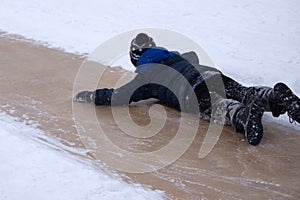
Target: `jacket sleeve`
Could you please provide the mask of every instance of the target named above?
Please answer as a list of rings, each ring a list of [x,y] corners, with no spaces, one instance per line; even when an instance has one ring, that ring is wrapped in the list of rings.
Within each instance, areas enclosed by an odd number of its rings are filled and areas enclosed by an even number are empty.
[[[146,84],[142,85],[140,81],[137,78],[133,79],[133,80],[117,89],[109,88],[98,89],[94,91],[93,99],[95,104],[98,105],[112,105],[110,106],[126,105],[130,104],[132,102],[136,102],[141,100],[145,100],[151,98],[155,98],[155,94],[156,86],[152,84]]]

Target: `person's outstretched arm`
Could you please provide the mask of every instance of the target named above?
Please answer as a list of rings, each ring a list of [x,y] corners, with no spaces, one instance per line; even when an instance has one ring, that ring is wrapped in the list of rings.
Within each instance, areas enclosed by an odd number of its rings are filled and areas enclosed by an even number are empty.
[[[95,90],[94,92],[90,91],[83,91],[77,94],[73,99],[76,102],[83,102],[88,103],[92,102],[96,105],[127,105],[131,103],[132,102],[136,102],[141,100],[145,100],[151,98],[155,98],[155,91],[158,87],[154,84],[149,84],[141,85],[141,82],[136,78],[119,88],[115,89],[111,88],[104,88]],[[112,101],[113,98],[113,103]]]

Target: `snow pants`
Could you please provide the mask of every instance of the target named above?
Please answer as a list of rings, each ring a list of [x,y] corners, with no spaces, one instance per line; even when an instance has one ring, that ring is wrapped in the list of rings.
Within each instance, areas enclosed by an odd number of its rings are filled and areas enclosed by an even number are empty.
[[[217,76],[212,77],[205,81],[195,87],[195,92],[198,99],[200,113],[200,117],[205,120],[211,121],[211,120],[217,123],[230,125],[234,125],[233,122],[235,116],[239,109],[246,106],[256,99],[260,99],[264,106],[264,111],[272,111],[274,116],[279,117],[275,114],[277,109],[280,114],[284,113],[283,108],[277,106],[273,99],[273,88],[264,86],[260,86],[246,87],[229,77],[222,74]],[[212,110],[214,112],[212,115]]]

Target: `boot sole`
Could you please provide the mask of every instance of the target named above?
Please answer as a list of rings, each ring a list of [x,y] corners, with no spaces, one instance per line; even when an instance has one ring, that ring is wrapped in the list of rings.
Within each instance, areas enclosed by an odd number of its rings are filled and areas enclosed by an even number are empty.
[[[249,144],[254,145],[254,146],[259,144],[263,136],[263,132],[262,117],[264,112],[264,108],[263,103],[257,100],[251,103],[250,109],[245,129],[245,137],[246,137]]]
[[[300,111],[300,106],[299,108],[300,102],[300,100],[292,91],[286,84],[282,83],[277,83],[274,87],[274,92],[278,94],[275,95],[281,96],[280,97],[283,102],[290,117],[291,117],[296,121],[299,123],[300,123],[300,117],[296,118],[295,114],[294,109],[298,110],[299,113]]]

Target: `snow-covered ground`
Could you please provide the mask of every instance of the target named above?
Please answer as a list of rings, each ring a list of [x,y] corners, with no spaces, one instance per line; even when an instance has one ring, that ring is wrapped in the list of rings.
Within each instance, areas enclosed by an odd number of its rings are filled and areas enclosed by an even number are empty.
[[[22,35],[26,38],[45,43],[50,47],[61,48],[68,52],[80,54],[90,53],[100,44],[108,39],[121,33],[133,29],[149,27],[156,27],[173,30],[188,36],[205,49],[219,69],[246,85],[266,85],[273,86],[275,82],[282,81],[291,86],[296,93],[300,96],[300,5],[298,0],[242,0],[217,0],[213,1],[205,0],[192,0],[180,1],[166,0],[162,1],[128,0],[124,1],[114,0],[106,0],[102,1],[92,0],[87,1],[77,0],[0,0],[0,31]],[[122,198],[133,199],[131,195],[142,198],[157,199],[160,194],[133,187],[102,174],[90,167],[69,156],[63,155],[24,136],[23,129],[35,132],[29,127],[16,128],[20,125],[1,113],[0,124],[0,163],[6,163],[0,165],[0,199],[40,199],[41,195],[45,199],[45,194],[49,195],[46,199],[111,199]],[[288,123],[287,116],[278,121],[284,124]],[[271,119],[269,114],[266,119]]]
[[[149,199],[162,199],[164,193],[160,191],[152,191],[139,185],[132,185],[124,182],[117,178],[111,177],[100,171],[89,162],[71,156],[40,142],[35,140],[33,136],[41,134],[40,130],[16,121],[5,114],[0,112],[0,191],[0,200],[14,200],[27,199],[36,200],[40,199],[47,200],[81,200],[86,199],[91,200],[134,199],[142,200]]]

